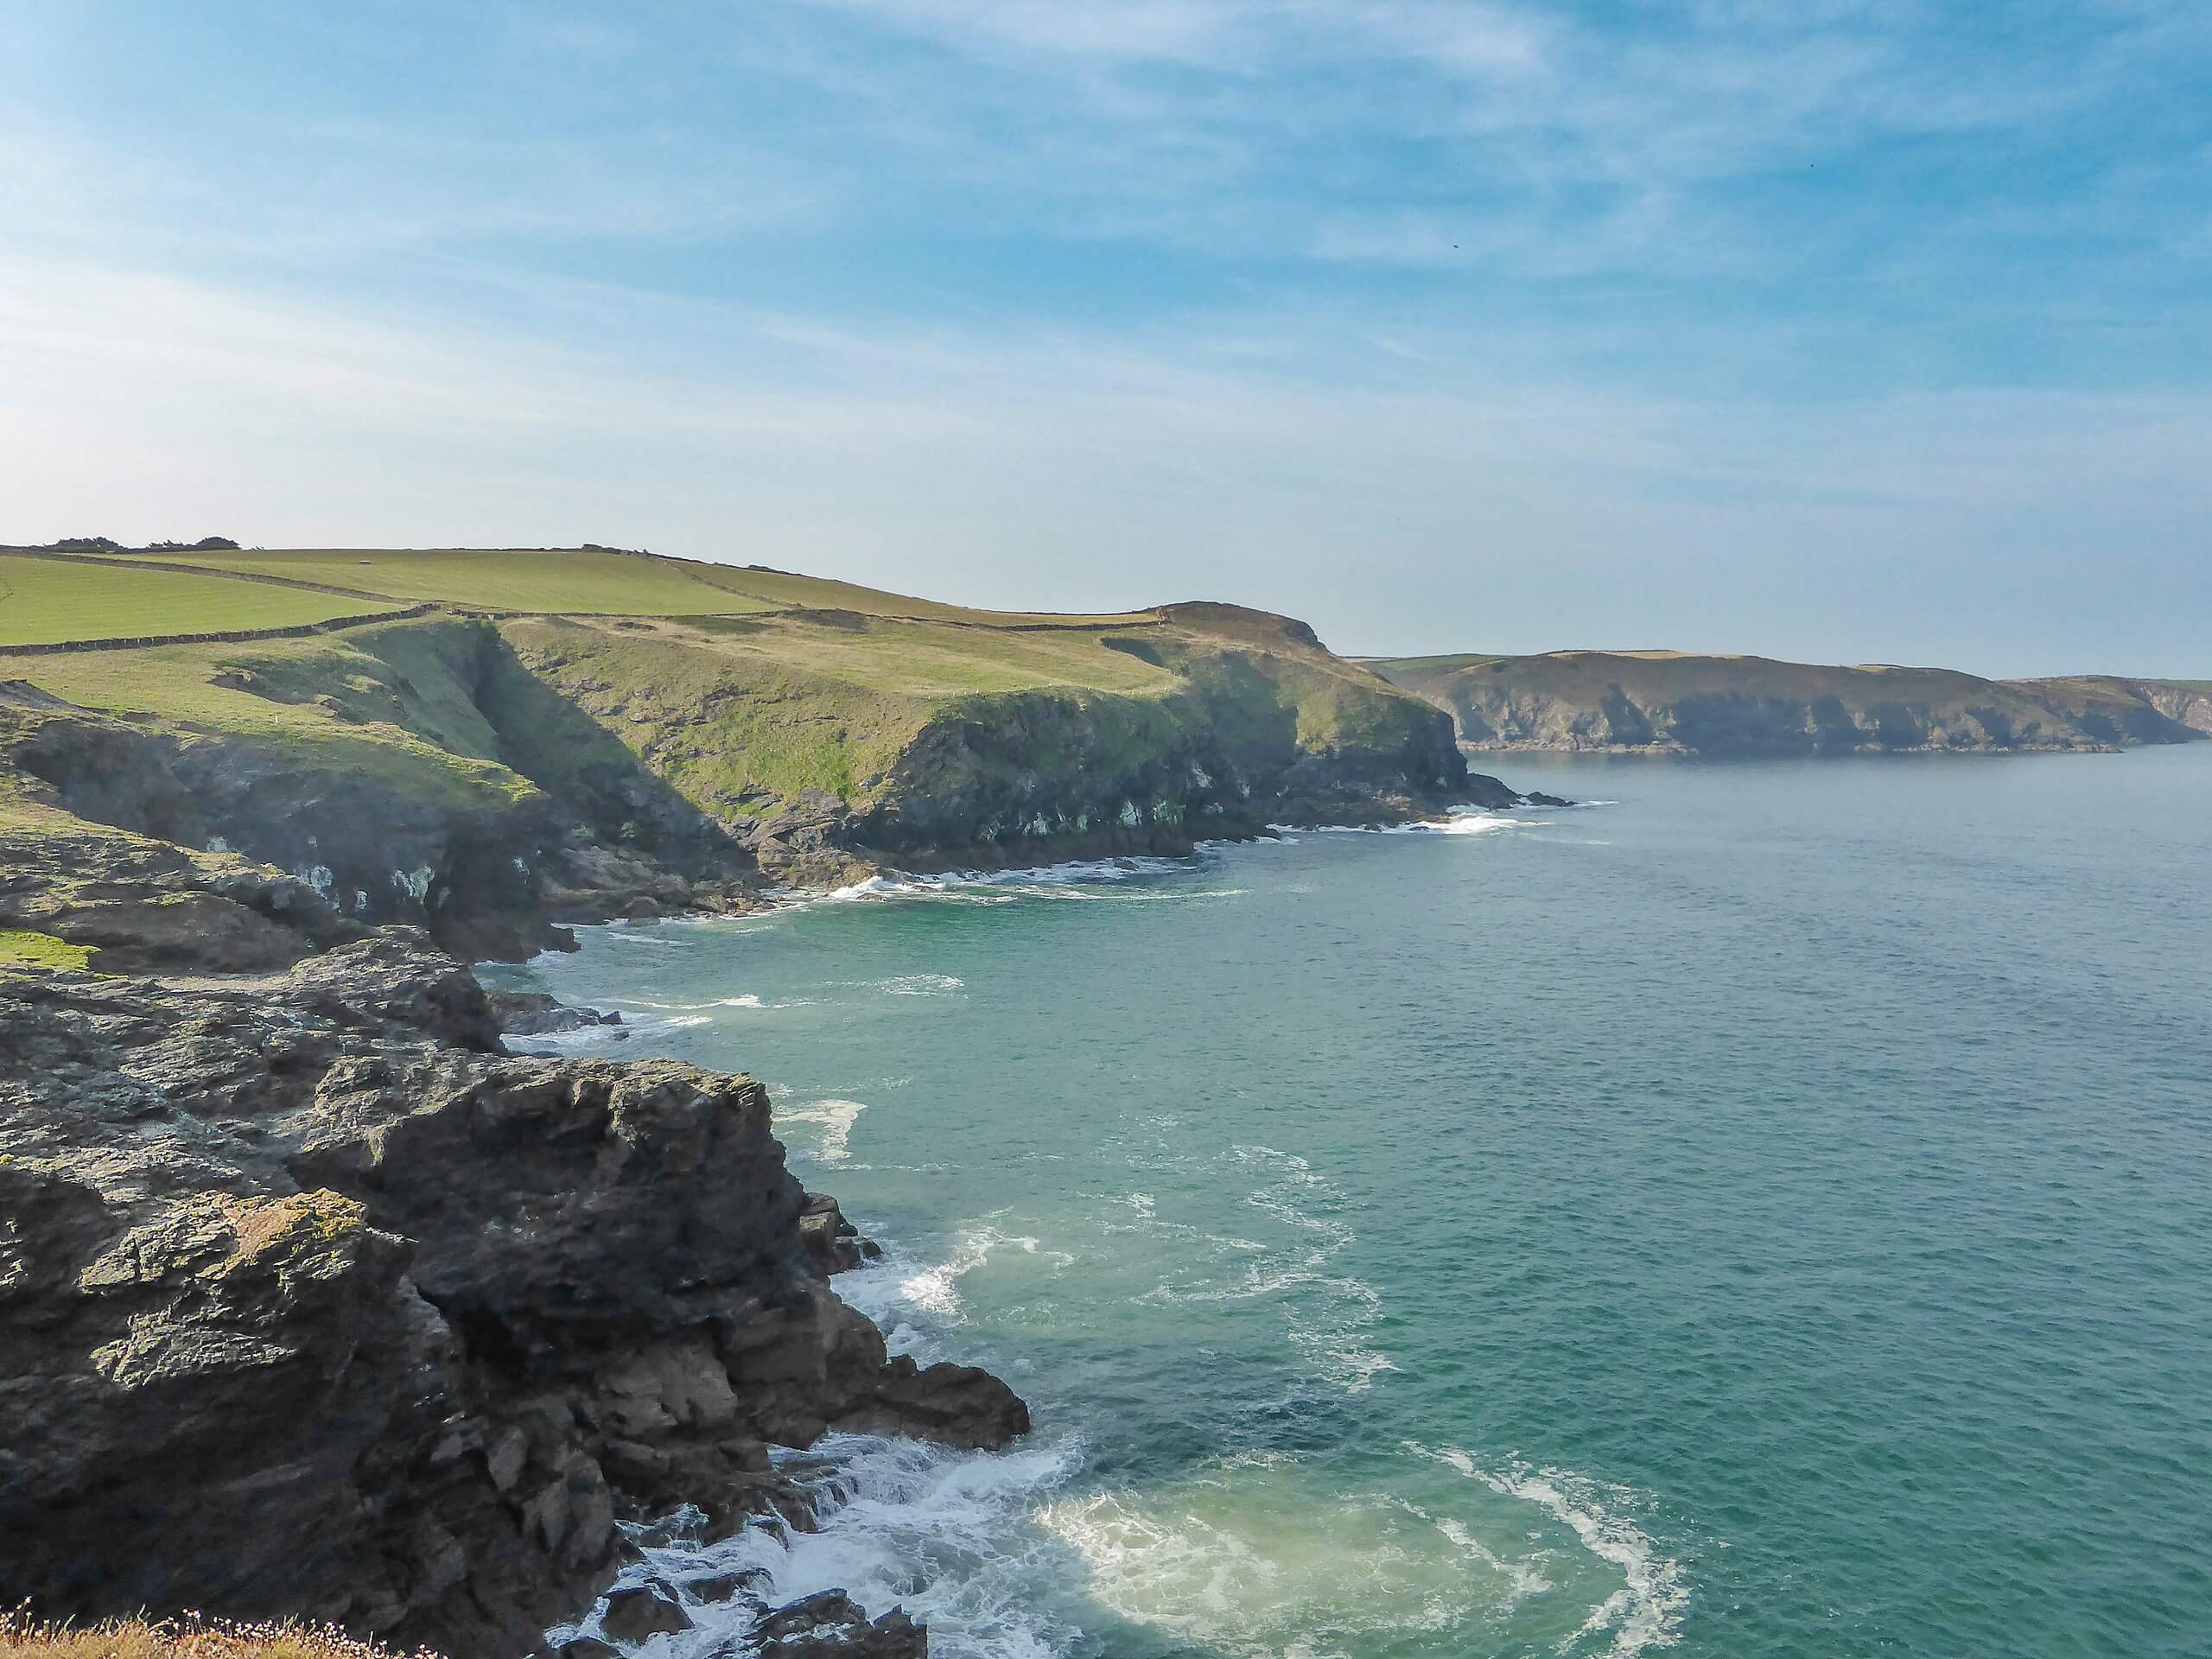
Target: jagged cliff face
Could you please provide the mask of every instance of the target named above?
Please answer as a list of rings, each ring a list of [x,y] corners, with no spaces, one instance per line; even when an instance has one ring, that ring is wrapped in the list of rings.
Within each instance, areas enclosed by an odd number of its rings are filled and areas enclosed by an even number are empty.
[[[887,1360],[874,1327],[830,1295],[758,1084],[680,1066],[506,1058],[474,979],[416,936],[386,934],[316,956],[274,980],[175,982],[0,971],[0,1553],[10,1590],[56,1616],[191,1608],[244,1616],[304,1613],[462,1655],[524,1652],[611,1577],[624,1547],[613,1520],[699,1502],[723,1529],[796,1500],[767,1472],[766,1442],[806,1443],[833,1425],[995,1446],[1027,1428],[1020,1402],[980,1371]]]
[[[1185,606],[1125,624],[1007,627],[808,611],[761,619],[424,619],[302,641],[113,654],[123,666],[144,655],[147,714],[83,706],[27,681],[0,696],[0,735],[18,802],[205,855],[236,852],[290,873],[354,924],[414,923],[464,956],[522,955],[560,941],[552,924],[675,910],[744,909],[771,885],[838,885],[889,863],[1033,863],[1109,853],[1183,853],[1199,837],[1256,833],[1272,821],[1386,822],[1460,801],[1501,806],[1516,798],[1493,779],[1469,778],[1445,716],[1325,651],[1302,624],[1226,606]],[[81,664],[53,657],[22,661],[63,689],[112,690]],[[226,965],[273,965],[241,950]]]
[[[1330,655],[1300,624],[1225,606],[1170,607],[1143,626],[1033,627],[976,644],[980,631],[842,613],[683,624],[518,621],[501,627],[522,664],[639,762],[777,869],[805,877],[829,863],[823,855],[1033,862],[1102,850],[1184,852],[1198,836],[1249,831],[1290,813],[1385,817],[1464,798],[1471,788],[1445,721],[1374,677]]]
[[[1382,673],[1452,714],[1460,742],[1471,749],[1599,750],[1734,754],[1942,751],[2075,752],[2107,750],[2135,743],[2190,741],[2201,734],[2180,716],[2198,705],[2184,689],[2114,681],[1993,682],[1949,671],[1889,667],[1825,667],[1750,658],[1690,657],[1664,652],[1567,652],[1540,656],[1471,659],[1418,659],[1376,664]]]
[[[557,938],[556,921],[753,905],[771,883],[845,880],[876,862],[1031,861],[1104,851],[1172,852],[1283,817],[1370,823],[1510,791],[1467,774],[1444,715],[1330,654],[1299,624],[1225,606],[1079,620],[804,610],[701,619],[429,618],[304,635],[14,658],[0,685],[0,1587],[54,1616],[181,1609],[244,1616],[302,1613],[463,1656],[524,1651],[608,1582],[627,1548],[615,1520],[700,1504],[716,1530],[804,1506],[772,1473],[765,1448],[844,1427],[995,1446],[1027,1428],[1022,1403],[982,1372],[887,1358],[880,1334],[826,1288],[856,1252],[831,1203],[804,1195],[785,1169],[759,1085],[671,1064],[615,1065],[508,1055],[474,977],[435,952],[524,954]],[[918,1630],[833,1598],[761,1613],[753,1637],[782,1653],[919,1654]],[[10,968],[26,938],[112,974]],[[671,1608],[643,1606],[629,1633],[664,1627]]]

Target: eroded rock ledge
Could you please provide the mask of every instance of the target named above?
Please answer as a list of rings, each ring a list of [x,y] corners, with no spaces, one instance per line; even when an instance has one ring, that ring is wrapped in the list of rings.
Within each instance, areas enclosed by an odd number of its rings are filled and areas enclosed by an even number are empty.
[[[832,1208],[808,1197],[786,1169],[760,1084],[676,1064],[511,1057],[473,975],[398,928],[314,956],[281,976],[219,982],[0,972],[0,1586],[56,1616],[190,1607],[225,1614],[303,1613],[461,1656],[524,1653],[611,1579],[625,1547],[614,1521],[696,1503],[722,1529],[800,1503],[769,1471],[768,1443],[805,1444],[831,1427],[911,1433],[963,1446],[999,1446],[1027,1429],[1021,1401],[982,1370],[888,1359],[874,1326],[831,1294],[825,1277],[857,1248]]]

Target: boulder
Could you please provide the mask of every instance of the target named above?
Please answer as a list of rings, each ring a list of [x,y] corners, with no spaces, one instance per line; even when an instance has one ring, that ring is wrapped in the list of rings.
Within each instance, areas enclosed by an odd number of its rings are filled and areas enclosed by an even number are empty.
[[[634,1645],[654,1635],[680,1632],[692,1628],[692,1620],[682,1607],[674,1591],[664,1582],[655,1580],[639,1585],[619,1587],[608,1592],[601,1626],[607,1637],[624,1645]]]
[[[900,1608],[892,1610],[874,1621],[840,1588],[816,1593],[764,1614],[748,1634],[747,1642],[756,1653],[777,1655],[779,1659],[926,1659],[926,1631]]]
[[[568,1006],[548,994],[519,992],[488,992],[486,996],[499,1029],[505,1035],[532,1036],[623,1024],[620,1013]]]

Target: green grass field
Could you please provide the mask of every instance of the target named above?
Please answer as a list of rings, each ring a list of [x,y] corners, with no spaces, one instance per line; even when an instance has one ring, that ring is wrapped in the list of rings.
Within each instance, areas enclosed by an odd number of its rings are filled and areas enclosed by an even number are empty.
[[[603,550],[329,550],[166,551],[158,557],[119,553],[100,563],[70,563],[0,553],[0,645],[275,628],[427,602],[498,613],[696,618],[811,611],[1038,633],[1154,623],[1156,612],[1082,615],[993,612],[887,593],[838,581],[785,572],[619,553]],[[207,573],[204,576],[163,567],[180,564]]]
[[[1173,688],[1174,677],[1153,664],[1105,645],[1106,628],[994,629],[899,617],[859,617],[842,626],[822,622],[815,614],[798,613],[730,621],[708,618],[671,626],[692,642],[731,657],[766,658],[799,671],[894,695],[927,698],[1060,687],[1156,693]]]
[[[579,798],[639,761],[704,810],[751,816],[816,788],[859,806],[880,798],[932,726],[952,736],[931,753],[1046,772],[1137,766],[1194,733],[1211,728],[1255,753],[1291,734],[1308,750],[1400,744],[1415,708],[1368,671],[1331,656],[1303,628],[1263,613],[1207,604],[1097,617],[990,613],[786,573],[698,564],[599,550],[326,551],[181,553],[207,575],[163,571],[126,554],[95,565],[7,557],[41,600],[46,639],[275,627],[427,601],[484,612],[371,624],[302,637],[6,657],[27,635],[0,636],[0,675],[101,714],[151,719],[287,754],[301,770],[366,774],[403,795],[499,812],[550,793]],[[353,588],[353,598],[279,582]]]
[[[680,567],[715,587],[758,599],[769,607],[854,611],[860,613],[1004,628],[1092,627],[1103,625],[1130,625],[1157,620],[1155,612],[1080,613],[1004,612],[969,607],[876,590],[838,581],[762,569],[687,563]]]
[[[886,593],[846,582],[784,572],[590,550],[302,550],[178,554],[165,556],[213,571],[280,576],[406,601],[423,601],[515,613],[654,616],[738,615],[792,608],[823,609],[993,626],[1076,626],[1148,620],[1148,614],[1087,616],[990,612]]]
[[[214,571],[271,575],[344,588],[405,602],[427,601],[502,611],[641,615],[742,613],[771,608],[772,602],[702,582],[685,566],[667,561],[593,550],[324,550],[183,555],[183,561]]]
[[[134,569],[110,564],[81,563],[16,555],[0,555],[0,648],[88,639],[141,637],[285,627],[394,608],[391,601],[375,598],[353,599],[303,589],[157,569]]]

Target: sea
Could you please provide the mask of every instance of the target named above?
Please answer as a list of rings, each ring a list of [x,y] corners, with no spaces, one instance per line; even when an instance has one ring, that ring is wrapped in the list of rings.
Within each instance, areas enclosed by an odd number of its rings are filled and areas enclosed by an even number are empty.
[[[1600,757],[1497,757],[1509,783],[1573,797],[1574,807],[1472,811],[1398,832],[1299,830],[1167,860],[876,881],[745,918],[583,929],[581,950],[486,976],[623,1013],[626,1027],[560,1038],[564,1052],[671,1056],[761,1078],[796,1171],[885,1246],[885,1261],[836,1281],[904,1352],[988,1365],[1030,1401],[1035,1432],[999,1453],[840,1434],[784,1462],[823,1494],[818,1530],[764,1526],[711,1545],[654,1533],[650,1570],[686,1582],[750,1568],[776,1601],[831,1587],[926,1620],[938,1656],[1466,1659],[1471,1656],[2170,1656],[2212,1654],[2212,744],[2105,757],[1910,757],[1732,763]],[[702,1604],[696,1627],[639,1651],[690,1659],[730,1642],[745,1614]]]

